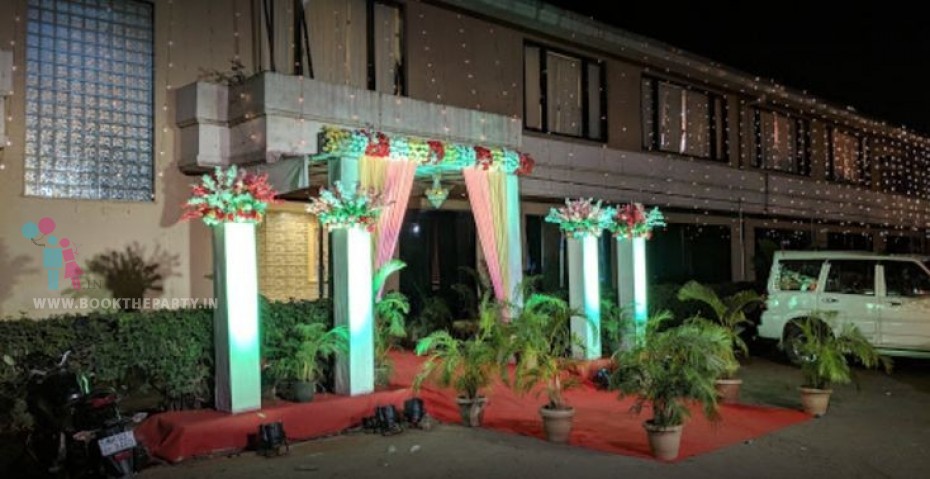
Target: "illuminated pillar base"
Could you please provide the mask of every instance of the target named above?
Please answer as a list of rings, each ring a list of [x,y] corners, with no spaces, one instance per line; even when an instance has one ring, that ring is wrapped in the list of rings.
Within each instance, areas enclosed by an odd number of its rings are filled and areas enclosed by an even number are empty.
[[[598,260],[598,238],[592,235],[588,235],[578,239],[568,238],[569,293],[570,305],[573,309],[584,312],[584,316],[574,316],[571,320],[571,330],[573,335],[580,340],[582,346],[573,345],[572,354],[577,359],[593,359],[600,358],[602,354],[600,336],[600,302]]]
[[[627,351],[643,338],[648,318],[648,298],[645,238],[636,238],[632,239],[618,239],[618,259],[618,294],[619,306],[630,312],[633,320],[631,324],[627,324],[623,334],[621,348]]]
[[[261,409],[260,351],[257,265],[256,250],[255,223],[224,223],[213,227],[214,283],[214,292],[217,302],[214,314],[215,358],[215,404],[217,410],[235,413]]]
[[[345,325],[349,330],[349,354],[337,356],[335,390],[338,394],[353,395],[366,394],[374,391],[374,334],[371,236],[367,229],[355,228],[339,229],[332,231],[334,296],[334,317],[336,326]]]

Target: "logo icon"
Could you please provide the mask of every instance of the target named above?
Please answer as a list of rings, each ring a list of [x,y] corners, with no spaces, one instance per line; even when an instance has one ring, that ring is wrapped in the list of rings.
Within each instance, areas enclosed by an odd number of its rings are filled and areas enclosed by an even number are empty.
[[[43,217],[37,222],[26,222],[22,227],[21,231],[23,236],[37,246],[43,248],[42,259],[43,266],[47,272],[47,285],[50,292],[60,289],[59,280],[63,270],[65,279],[70,279],[72,288],[76,290],[81,288],[80,278],[83,273],[76,260],[76,250],[68,238],[59,238],[52,234],[56,228],[56,222],[51,217]]]

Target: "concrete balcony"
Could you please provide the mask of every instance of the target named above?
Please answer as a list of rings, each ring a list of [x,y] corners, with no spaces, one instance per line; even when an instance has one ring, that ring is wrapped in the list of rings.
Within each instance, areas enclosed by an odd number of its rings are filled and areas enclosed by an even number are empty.
[[[318,133],[323,125],[333,125],[352,128],[364,127],[392,133],[461,142],[519,148],[523,125],[519,119],[477,111],[452,107],[294,76],[266,72],[249,78],[243,85],[227,86],[201,82],[190,84],[178,90],[175,122],[179,129],[180,145],[179,160],[180,168],[187,173],[198,173],[215,166],[264,164],[277,162],[283,157],[312,155],[318,153]]]

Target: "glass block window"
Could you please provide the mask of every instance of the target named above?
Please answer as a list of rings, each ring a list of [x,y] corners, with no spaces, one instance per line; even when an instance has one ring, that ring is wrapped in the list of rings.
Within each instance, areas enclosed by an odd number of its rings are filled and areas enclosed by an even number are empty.
[[[26,82],[25,194],[31,196],[110,200],[153,201],[153,6],[148,2],[136,0],[28,0]]]

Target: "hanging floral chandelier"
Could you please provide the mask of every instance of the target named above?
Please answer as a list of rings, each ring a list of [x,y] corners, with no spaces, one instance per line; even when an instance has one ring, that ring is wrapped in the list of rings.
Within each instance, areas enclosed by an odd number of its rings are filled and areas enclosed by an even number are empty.
[[[434,208],[439,209],[447,198],[450,192],[450,188],[443,187],[440,181],[440,177],[438,174],[433,176],[433,181],[432,186],[426,189],[424,193],[430,203]]]

